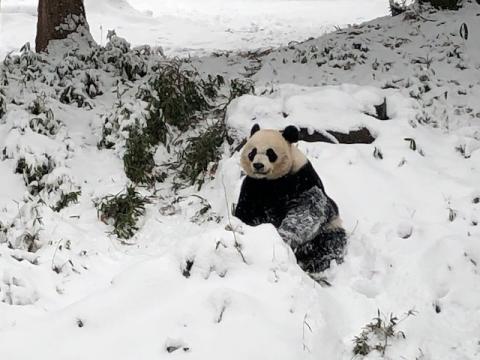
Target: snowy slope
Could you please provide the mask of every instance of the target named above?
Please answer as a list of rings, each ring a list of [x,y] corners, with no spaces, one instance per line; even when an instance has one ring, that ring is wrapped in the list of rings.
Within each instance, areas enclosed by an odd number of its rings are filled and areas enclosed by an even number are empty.
[[[221,54],[217,57],[201,58],[195,62],[196,66],[207,73],[215,70],[228,72],[236,64],[239,74],[245,74],[269,89],[275,88],[276,84],[293,83],[308,86],[331,85],[350,83],[400,89],[405,95],[418,100],[418,105],[422,110],[418,117],[435,121],[438,126],[464,126],[469,123],[478,124],[480,109],[478,102],[480,79],[480,52],[475,34],[480,31],[480,6],[474,1],[469,1],[466,6],[458,11],[446,11],[439,13],[433,10],[419,13],[416,7],[404,15],[380,18],[373,21],[341,29],[321,37],[269,51],[236,55],[231,53]],[[467,28],[469,37],[463,38],[461,29],[464,23]]]
[[[299,0],[293,1],[271,0],[236,0],[232,1],[210,0],[193,1],[149,0],[85,0],[85,7],[92,34],[98,43],[105,44],[107,31],[113,29],[121,36],[127,37],[135,45],[148,44],[162,47],[170,55],[207,54],[214,50],[225,50],[248,49],[285,45],[291,41],[299,41],[331,31],[334,26],[361,22],[387,13],[387,7],[384,0],[361,0],[362,6],[360,11],[356,5],[360,0]],[[37,0],[2,0],[0,16],[0,58],[4,57],[7,52],[15,50],[28,41],[33,45],[35,38]]]
[[[413,23],[449,35],[461,58],[450,64],[433,50],[428,53],[435,59],[429,70],[408,62],[426,52],[417,34],[397,58],[390,71],[378,71],[371,81],[371,62],[388,63],[393,53],[381,43],[413,26],[399,19],[378,19],[363,26],[370,31],[362,38],[371,48],[365,63],[338,70],[335,58],[326,66],[292,61],[307,43],[273,52],[259,58],[260,69],[252,76],[258,82],[257,95],[246,95],[229,104],[226,120],[231,132],[241,140],[255,121],[266,127],[281,128],[290,123],[318,131],[329,129],[347,131],[364,125],[377,139],[371,144],[299,143],[299,147],[305,152],[320,175],[328,193],[338,204],[350,239],[345,262],[324,273],[331,286],[320,286],[299,269],[292,254],[271,225],[248,227],[231,218],[235,232],[228,231],[230,204],[236,200],[242,180],[238,152],[225,151],[214,176],[200,191],[188,187],[179,194],[186,197],[172,205],[170,183],[158,184],[155,192],[142,188],[144,194],[155,195],[134,237],[124,244],[108,232],[113,228],[100,221],[92,199],[120,192],[128,181],[117,151],[97,149],[104,114],[110,112],[117,97],[112,73],[96,68],[104,94],[88,100],[93,109],[60,103],[56,88],[37,78],[24,85],[20,77],[10,75],[10,86],[5,86],[8,112],[0,121],[0,145],[6,149],[0,162],[0,223],[13,225],[7,232],[10,240],[20,238],[26,230],[39,230],[38,252],[9,247],[0,230],[0,358],[5,359],[180,359],[352,359],[353,340],[380,310],[385,316],[416,312],[398,325],[405,336],[389,340],[386,359],[479,359],[480,309],[480,126],[477,116],[480,79],[476,76],[480,59],[478,44],[460,38],[456,29],[462,15],[475,39],[477,5],[472,5],[461,13],[431,13],[435,21]],[[21,155],[33,162],[43,161],[45,153],[53,156],[55,171],[46,181],[64,180],[60,186],[82,189],[79,202],[57,212],[28,195],[21,175],[14,173]],[[54,135],[41,134],[29,126],[34,91],[46,94],[46,104],[61,123]],[[236,77],[247,61],[242,55],[205,57],[195,61],[204,72],[225,71],[227,76]],[[314,40],[320,50],[334,38],[337,49],[353,41],[346,30]],[[208,215],[221,216],[221,221],[192,221],[203,205],[194,195],[200,195],[212,205]],[[381,121],[367,115],[386,97],[390,120]],[[414,74],[435,73],[435,82],[427,81],[432,90],[411,94],[423,82]],[[443,114],[446,108],[449,114],[435,125],[421,123],[426,115]],[[418,86],[409,88],[406,80],[395,82],[397,88],[383,85],[400,74]],[[130,102],[142,79],[132,83],[123,99]],[[431,94],[449,90],[448,101],[434,98],[428,103]],[[47,70],[62,60],[50,58]],[[372,352],[367,359],[381,358],[380,353]],[[283,52],[290,62],[277,61]],[[168,160],[160,150],[157,161]],[[465,69],[455,66],[464,60]],[[464,104],[464,112],[454,111]]]

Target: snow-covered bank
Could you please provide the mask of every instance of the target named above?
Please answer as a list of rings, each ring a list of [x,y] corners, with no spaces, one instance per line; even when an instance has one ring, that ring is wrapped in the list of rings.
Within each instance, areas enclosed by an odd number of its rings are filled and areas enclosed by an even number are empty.
[[[216,57],[207,57],[194,60],[195,65],[206,73],[216,71],[233,72],[248,76],[269,89],[279,84],[291,83],[308,86],[314,86],[349,83],[399,89],[406,95],[417,100],[422,109],[416,117],[423,122],[430,122],[442,127],[454,127],[478,124],[480,117],[480,104],[476,100],[480,95],[480,49],[474,34],[480,33],[480,5],[472,1],[458,11],[426,11],[421,13],[415,8],[406,14],[395,17],[384,17],[356,26],[344,28],[317,38],[273,50],[237,55],[229,52]]]
[[[194,358],[271,359],[312,358],[351,359],[352,340],[379,310],[400,315],[414,308],[417,314],[400,325],[407,338],[394,341],[388,351],[390,358],[425,356],[434,359],[470,359],[478,355],[480,291],[477,265],[480,260],[479,202],[480,152],[474,151],[469,159],[463,158],[455,147],[461,136],[427,128],[412,128],[409,124],[414,108],[397,92],[389,90],[384,94],[396,99],[398,115],[387,122],[372,119],[378,139],[371,145],[300,144],[322,177],[327,191],[339,204],[345,224],[351,235],[345,263],[326,272],[332,287],[321,288],[300,271],[291,253],[270,225],[253,228],[244,227],[237,234],[246,263],[235,249],[234,234],[223,229],[227,221],[224,186],[227,190],[227,199],[235,199],[241,181],[237,154],[221,162],[215,180],[207,184],[201,193],[224,220],[220,223],[192,224],[189,219],[193,211],[181,203],[169,217],[158,212],[164,201],[150,205],[138,235],[125,247],[104,233],[107,229],[97,218],[89,195],[116,188],[123,172],[115,159],[97,150],[95,144],[77,146],[67,166],[72,173],[85,178],[81,202],[58,213],[44,209],[42,237],[52,244],[37,251],[35,264],[10,258],[12,252],[4,247],[2,255],[3,302],[0,306],[2,325],[0,354],[7,359],[30,359],[33,348],[38,359],[111,358],[120,359],[168,357],[167,349],[180,348],[169,355],[175,357],[185,354]],[[269,100],[302,105],[290,110],[291,124],[307,111],[313,116],[337,113],[336,100],[351,93],[351,88],[298,88],[290,86],[281,89]],[[277,113],[282,106],[265,105],[266,99],[239,99],[229,115],[233,125],[263,113],[268,124],[268,112]],[[375,104],[383,91],[370,88],[356,88],[358,107],[351,117],[362,123],[363,110]],[[314,94],[324,105],[315,112],[309,105]],[[375,147],[381,150],[383,159],[373,157]],[[26,335],[30,339],[28,348],[20,345]],[[186,277],[187,260],[194,262]],[[405,138],[414,138],[416,150]]]

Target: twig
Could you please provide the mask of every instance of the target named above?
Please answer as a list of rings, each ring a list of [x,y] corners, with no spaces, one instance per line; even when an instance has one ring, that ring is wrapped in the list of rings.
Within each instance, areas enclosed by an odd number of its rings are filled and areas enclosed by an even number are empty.
[[[306,312],[303,319],[302,341],[303,343],[303,351],[306,351],[311,352],[307,345],[305,343],[305,327],[307,327],[311,333],[313,332],[311,327],[307,321],[307,317],[308,315]]]
[[[51,264],[51,269],[54,271],[56,271],[56,266],[54,266],[54,260],[57,252],[60,246],[62,241],[63,241],[63,237],[62,239],[60,239],[57,243],[54,253],[52,257]]]
[[[357,220],[353,229],[349,235],[348,234],[347,239],[350,239],[353,235],[355,232],[358,226],[359,222],[358,220]]]
[[[216,321],[218,323],[220,323],[222,321],[224,312],[225,312],[226,308],[226,304],[224,303],[221,309],[218,317]]]
[[[234,240],[234,246],[237,251],[241,257],[243,262],[247,265],[247,262],[244,255],[241,250],[241,245],[237,240],[236,232],[232,224],[231,220],[229,203],[228,201],[226,188],[223,175],[222,176],[222,186],[223,186],[226,205],[227,215],[229,225],[233,234]]]

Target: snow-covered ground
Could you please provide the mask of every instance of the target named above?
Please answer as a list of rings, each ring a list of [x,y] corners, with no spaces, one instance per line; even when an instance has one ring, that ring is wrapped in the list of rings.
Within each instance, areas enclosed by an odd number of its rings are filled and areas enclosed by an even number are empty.
[[[225,50],[248,49],[284,45],[291,41],[300,41],[312,37],[319,36],[337,26],[365,21],[388,13],[385,0],[234,0],[230,1],[214,0],[135,0],[128,2],[124,0],[85,0],[85,6],[92,34],[98,43],[105,44],[107,31],[114,28],[118,35],[126,37],[135,45],[148,44],[163,47],[166,53],[170,55],[206,54],[214,50]],[[9,51],[15,50],[28,41],[34,45],[36,26],[36,12],[37,0],[2,0],[0,20],[0,59]]]
[[[0,358],[10,360],[129,359],[352,359],[353,340],[380,310],[385,317],[416,311],[398,325],[399,335],[387,342],[386,359],[469,360],[480,358],[480,86],[479,5],[472,3],[458,13],[422,12],[428,20],[378,19],[359,27],[345,29],[301,44],[251,56],[233,54],[192,59],[202,72],[234,77],[245,72],[256,82],[258,92],[235,99],[228,108],[226,122],[240,140],[255,122],[278,129],[292,123],[316,131],[335,130],[344,132],[366,126],[376,138],[372,144],[299,143],[321,177],[329,195],[338,203],[346,230],[350,235],[345,262],[324,273],[331,286],[320,286],[300,270],[292,253],[271,225],[248,227],[231,218],[236,232],[228,231],[230,204],[236,200],[242,180],[238,153],[225,150],[214,176],[200,190],[185,188],[175,204],[169,182],[157,185],[156,193],[142,188],[143,193],[155,196],[141,220],[139,232],[125,244],[107,233],[113,228],[99,220],[93,199],[120,192],[128,181],[118,152],[97,148],[105,115],[118,99],[113,75],[98,69],[91,74],[99,76],[104,94],[89,100],[93,109],[60,103],[54,73],[35,81],[9,73],[7,114],[0,120],[0,142],[3,157],[0,163],[0,224],[12,226],[0,231]],[[14,173],[21,155],[33,162],[44,160],[49,153],[56,168],[41,181],[64,180],[60,186],[82,189],[79,202],[57,212],[29,197],[21,175]],[[46,104],[62,124],[55,135],[41,134],[28,125],[33,116],[27,108],[37,94],[46,95]],[[14,242],[33,229],[39,232],[39,250],[33,253]],[[134,81],[121,100],[144,106],[132,96],[145,80]],[[380,121],[370,115],[385,98],[389,120]],[[193,195],[201,195],[212,208],[197,220],[204,205]],[[465,21],[471,34],[468,41],[461,37],[458,29]],[[155,160],[166,161],[166,150],[159,148]],[[382,355],[374,351],[364,358],[377,359]],[[220,223],[207,220],[220,216]]]

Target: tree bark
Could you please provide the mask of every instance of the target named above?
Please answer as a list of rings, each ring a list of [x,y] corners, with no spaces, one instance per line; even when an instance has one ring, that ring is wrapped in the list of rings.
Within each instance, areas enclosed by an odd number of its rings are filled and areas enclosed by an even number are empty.
[[[38,7],[37,33],[36,38],[36,52],[47,51],[48,44],[50,40],[61,39],[65,39],[68,35],[77,31],[80,26],[83,26],[86,31],[88,31],[88,25],[86,19],[83,0],[39,0]]]

